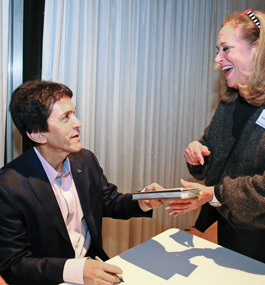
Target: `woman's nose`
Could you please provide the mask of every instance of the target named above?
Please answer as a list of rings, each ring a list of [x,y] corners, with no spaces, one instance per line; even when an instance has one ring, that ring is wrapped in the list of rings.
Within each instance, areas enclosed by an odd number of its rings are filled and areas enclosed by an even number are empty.
[[[218,63],[220,63],[222,60],[219,52],[218,52],[215,58],[215,62]]]

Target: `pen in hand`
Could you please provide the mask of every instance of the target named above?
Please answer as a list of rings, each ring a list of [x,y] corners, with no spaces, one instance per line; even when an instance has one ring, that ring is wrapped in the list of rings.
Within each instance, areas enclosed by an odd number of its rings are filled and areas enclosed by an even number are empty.
[[[124,280],[122,279],[123,278],[114,273],[112,273],[114,276],[118,278],[120,282],[124,282]],[[97,256],[95,256],[95,259],[101,262],[103,262],[103,260],[102,260]]]

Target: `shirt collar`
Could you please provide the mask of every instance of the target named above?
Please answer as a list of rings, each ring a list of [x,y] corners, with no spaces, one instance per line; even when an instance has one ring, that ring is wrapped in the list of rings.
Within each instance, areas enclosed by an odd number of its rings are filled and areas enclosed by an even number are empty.
[[[42,156],[35,147],[33,147],[35,152],[37,155],[42,165],[49,180],[50,184],[52,184],[57,178],[58,177],[66,175],[70,173],[71,173],[70,163],[68,157],[64,160],[63,167],[63,173],[60,173],[53,168]]]

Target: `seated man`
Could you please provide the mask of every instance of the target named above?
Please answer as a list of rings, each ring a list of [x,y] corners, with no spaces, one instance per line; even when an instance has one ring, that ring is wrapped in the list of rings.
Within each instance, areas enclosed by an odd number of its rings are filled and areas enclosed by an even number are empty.
[[[102,247],[102,217],[110,217],[120,219],[128,219],[132,217],[151,217],[152,213],[149,209],[160,206],[163,202],[159,200],[142,202],[132,201],[132,195],[119,193],[116,186],[108,182],[94,154],[88,150],[82,149],[79,131],[81,124],[75,114],[75,106],[71,100],[72,94],[71,90],[62,84],[42,81],[31,81],[22,85],[15,90],[11,98],[10,109],[14,123],[24,138],[31,143],[32,147],[0,170],[0,273],[8,284],[57,284],[64,281],[87,284],[112,284],[120,281],[112,273],[121,274],[121,268],[94,260],[95,255],[104,260],[109,259]],[[160,185],[153,183],[147,189],[161,189]]]

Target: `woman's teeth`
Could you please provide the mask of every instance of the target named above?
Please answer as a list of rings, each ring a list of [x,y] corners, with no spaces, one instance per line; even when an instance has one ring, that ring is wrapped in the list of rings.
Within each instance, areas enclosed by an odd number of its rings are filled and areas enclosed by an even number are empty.
[[[235,67],[232,65],[230,66],[226,66],[222,68],[223,72],[225,69],[227,73],[229,71],[233,68]]]

